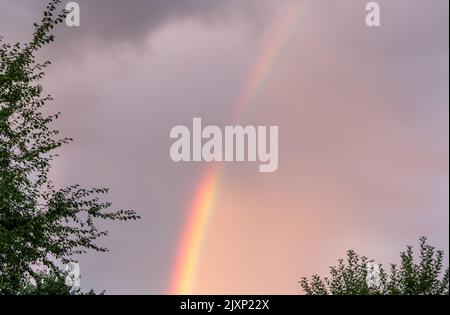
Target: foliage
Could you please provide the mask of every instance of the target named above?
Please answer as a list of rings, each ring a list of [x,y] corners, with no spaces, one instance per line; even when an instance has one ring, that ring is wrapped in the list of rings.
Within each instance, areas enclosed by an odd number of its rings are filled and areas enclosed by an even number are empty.
[[[44,76],[44,70],[51,62],[37,62],[35,56],[40,48],[54,40],[51,32],[56,25],[64,21],[66,12],[58,13],[59,0],[53,0],[48,4],[41,22],[34,24],[33,40],[25,44],[6,44],[0,36],[0,294],[63,293],[74,293],[73,289],[65,285],[63,281],[65,275],[61,265],[75,260],[75,256],[85,253],[88,249],[103,252],[107,249],[96,244],[98,238],[107,235],[107,231],[99,230],[96,226],[96,220],[135,220],[139,218],[133,210],[109,211],[111,204],[100,199],[109,190],[101,188],[86,189],[75,185],[60,189],[56,188],[49,177],[52,162],[56,156],[55,150],[70,142],[71,138],[58,138],[59,131],[52,129],[50,125],[61,114],[45,115],[43,109],[45,104],[52,101],[52,97],[43,95],[43,89],[39,82]]]
[[[420,240],[420,247],[419,262],[415,264],[413,249],[410,245],[400,256],[401,260],[399,267],[392,263],[389,274],[384,270],[383,266],[370,261],[364,256],[360,256],[350,249],[347,253],[346,263],[343,259],[338,260],[338,265],[330,267],[330,277],[323,278],[314,274],[310,280],[304,277],[300,282],[302,288],[307,295],[449,295],[449,271],[448,267],[443,273],[443,264],[444,254],[442,250],[437,250],[432,246],[427,244],[427,239],[423,236]]]

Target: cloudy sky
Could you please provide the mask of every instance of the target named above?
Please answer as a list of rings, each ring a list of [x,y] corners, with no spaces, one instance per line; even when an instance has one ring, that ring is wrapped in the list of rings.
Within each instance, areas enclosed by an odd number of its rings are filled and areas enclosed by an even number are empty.
[[[169,156],[171,128],[176,125],[191,125],[193,117],[201,117],[205,124],[279,125],[279,167],[275,173],[259,173],[254,163],[222,163],[209,218],[204,229],[191,283],[192,293],[299,293],[298,279],[316,272],[322,275],[349,247],[382,263],[396,262],[399,252],[408,244],[416,244],[419,236],[427,235],[432,243],[448,252],[449,246],[449,159],[449,83],[448,0],[381,0],[381,28],[368,28],[365,23],[365,0],[132,0],[128,1],[80,0],[81,26],[72,28],[62,25],[56,30],[56,42],[42,50],[41,56],[53,61],[43,85],[56,99],[46,110],[64,113],[56,126],[76,140],[63,150],[51,174],[57,185],[107,186],[111,188],[110,198],[115,208],[133,208],[143,217],[140,222],[106,224],[111,235],[101,241],[112,250],[106,254],[90,253],[80,259],[83,287],[114,293],[163,294],[171,291],[193,202],[210,167],[209,163],[174,163]],[[33,22],[40,19],[46,0],[0,0],[0,34],[9,42],[30,40]],[[265,61],[264,74],[250,99],[237,117],[232,115],[261,61]]]

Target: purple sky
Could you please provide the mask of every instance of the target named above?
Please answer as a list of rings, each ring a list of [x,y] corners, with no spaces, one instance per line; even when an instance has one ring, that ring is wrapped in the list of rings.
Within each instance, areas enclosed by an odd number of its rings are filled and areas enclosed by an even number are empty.
[[[217,203],[204,246],[196,288],[198,293],[298,293],[299,276],[322,273],[351,247],[382,263],[397,262],[398,253],[408,244],[415,244],[419,236],[428,235],[432,244],[449,252],[449,189],[448,185],[449,83],[448,0],[380,0],[382,27],[375,29],[365,27],[364,0],[250,0],[246,1],[164,0],[134,0],[128,1],[80,0],[82,26],[75,28],[61,26],[57,31],[56,43],[44,49],[41,55],[53,61],[44,83],[45,90],[56,98],[48,110],[64,113],[57,125],[65,135],[75,138],[73,143],[62,150],[52,174],[57,185],[107,186],[111,188],[110,198],[115,208],[134,208],[143,218],[139,223],[107,223],[111,235],[101,241],[112,250],[106,254],[91,253],[80,259],[83,288],[105,289],[109,293],[166,293],[186,215],[198,181],[207,166],[203,163],[176,164],[169,159],[170,129],[176,125],[189,125],[195,116],[210,124],[225,125],[272,22],[279,11],[287,6],[302,10],[297,27],[270,71],[264,88],[241,123],[256,125],[278,125],[280,129],[279,169],[273,174],[259,174],[254,164],[227,164]],[[45,0],[0,0],[0,33],[9,42],[30,39],[33,22],[40,18]]]

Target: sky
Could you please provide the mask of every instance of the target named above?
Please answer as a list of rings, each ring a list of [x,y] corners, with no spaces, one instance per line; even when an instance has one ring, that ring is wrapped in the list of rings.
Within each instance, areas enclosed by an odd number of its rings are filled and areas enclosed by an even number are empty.
[[[132,0],[128,1],[80,0],[80,27],[71,27],[61,24],[56,31],[56,42],[41,51],[41,58],[52,60],[42,86],[56,99],[46,108],[50,112],[61,111],[63,115],[55,126],[76,141],[61,150],[51,175],[56,185],[108,186],[114,209],[134,209],[143,219],[132,223],[102,223],[111,234],[99,242],[111,248],[109,253],[90,253],[80,258],[81,286],[113,294],[219,293],[230,294],[299,294],[299,278],[316,273],[322,275],[350,248],[383,264],[398,262],[399,253],[407,244],[416,245],[420,235],[428,236],[430,243],[448,252],[449,248],[449,56],[449,3],[445,0],[380,0],[381,26],[369,28],[365,23],[365,0],[230,0],[224,1],[184,0]],[[223,126],[232,124],[279,126],[279,166],[274,173],[260,173],[255,163],[240,162],[220,163],[195,162],[175,163],[170,158],[170,129],[177,125],[191,126],[193,117],[201,117],[204,124]],[[46,0],[0,0],[0,34],[9,42],[30,40],[33,22],[40,19]]]

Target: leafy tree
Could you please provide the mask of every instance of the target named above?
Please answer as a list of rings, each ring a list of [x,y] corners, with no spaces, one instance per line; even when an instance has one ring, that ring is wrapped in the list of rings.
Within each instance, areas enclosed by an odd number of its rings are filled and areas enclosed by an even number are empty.
[[[140,217],[132,210],[109,211],[111,204],[102,200],[102,195],[108,193],[107,189],[86,189],[75,185],[60,189],[56,188],[49,177],[51,163],[57,155],[55,150],[70,142],[71,138],[58,138],[58,131],[51,128],[51,123],[61,114],[46,116],[43,111],[45,104],[53,100],[50,95],[43,95],[43,89],[39,82],[44,76],[44,70],[51,62],[37,62],[35,56],[40,48],[54,40],[51,32],[56,25],[64,21],[67,12],[57,10],[60,0],[52,0],[46,8],[42,20],[34,25],[33,39],[28,43],[6,44],[0,36],[0,294],[74,294],[80,292],[64,284],[65,273],[61,265],[75,260],[76,256],[90,250],[104,252],[108,249],[97,245],[96,240],[100,237],[107,235],[107,231],[99,230],[96,226],[97,220],[135,220]]]
[[[45,274],[33,284],[29,283],[21,290],[20,294],[33,295],[79,295],[83,294],[79,288],[74,288],[67,284],[65,278],[61,275],[49,274]],[[87,293],[90,294],[95,294],[92,290]]]
[[[428,245],[426,237],[420,237],[420,247],[419,262],[415,264],[413,249],[410,245],[400,256],[401,258],[400,267],[392,263],[389,274],[383,269],[382,265],[357,254],[352,250],[348,250],[346,261],[342,259],[338,260],[338,265],[330,267],[330,277],[321,278],[320,276],[314,275],[309,279],[303,277],[300,282],[302,288],[307,295],[449,295],[449,271],[448,267],[443,273],[443,263],[444,255],[443,251],[434,249],[435,247]]]

